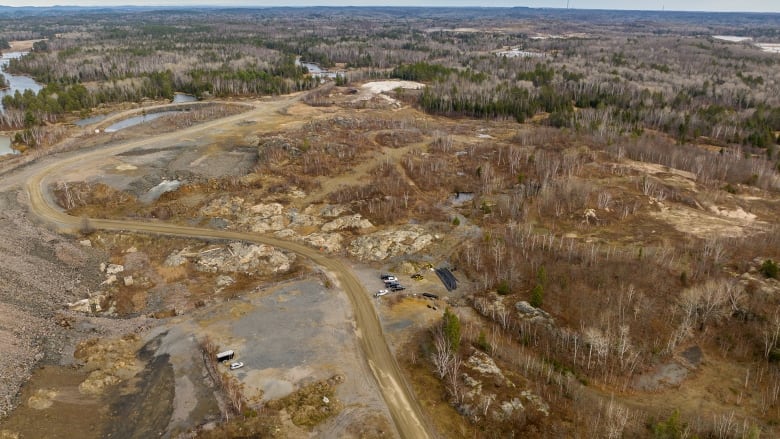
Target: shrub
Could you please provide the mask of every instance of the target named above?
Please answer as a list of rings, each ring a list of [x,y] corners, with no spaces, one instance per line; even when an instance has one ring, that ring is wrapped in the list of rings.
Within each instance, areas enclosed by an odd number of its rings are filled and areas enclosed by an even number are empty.
[[[500,295],[507,295],[511,293],[510,288],[508,280],[504,279],[498,284],[497,289],[497,293]]]
[[[453,226],[457,226],[456,227],[460,225],[460,221],[458,217],[456,216],[452,221]]]
[[[778,264],[770,259],[766,259],[760,268],[760,271],[765,277],[777,279],[779,274]]]
[[[660,421],[652,426],[653,434],[656,439],[675,439],[682,438],[686,432],[687,428],[686,424],[680,420],[680,415],[679,410],[675,410],[669,418],[665,421]]]
[[[478,337],[477,343],[477,347],[481,350],[485,352],[489,352],[491,348],[490,344],[489,343],[486,338],[486,334],[485,334],[484,330],[481,330]]]

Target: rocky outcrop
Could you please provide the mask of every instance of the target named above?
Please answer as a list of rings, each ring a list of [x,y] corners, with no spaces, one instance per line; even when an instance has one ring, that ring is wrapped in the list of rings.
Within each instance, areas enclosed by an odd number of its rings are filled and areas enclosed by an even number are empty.
[[[232,243],[227,246],[218,250],[200,254],[197,258],[196,265],[199,270],[209,272],[231,273],[240,272],[248,274],[266,274],[283,273],[290,270],[295,259],[295,254],[282,252],[271,246],[265,245],[250,245],[242,243]]]
[[[526,301],[520,301],[515,304],[515,307],[518,312],[519,317],[523,320],[534,322],[552,324],[554,319],[546,312],[539,308],[534,307]]]
[[[416,226],[412,226],[398,230],[387,230],[374,233],[369,235],[361,236],[353,240],[350,245],[348,250],[351,255],[362,260],[371,260],[375,261],[382,260],[394,256],[412,254],[419,252],[433,242],[434,237],[426,232],[422,227]]]
[[[201,209],[201,213],[206,216],[228,218],[234,216],[240,212],[244,203],[244,199],[239,197],[222,196],[215,199]]]
[[[353,214],[355,215],[343,216],[335,219],[323,225],[321,229],[324,232],[328,232],[346,230],[357,230],[370,228],[374,227],[372,223],[366,219],[362,218],[361,214]]]
[[[312,247],[319,248],[330,253],[335,253],[341,251],[343,237],[337,233],[314,233],[303,237],[303,242]]]

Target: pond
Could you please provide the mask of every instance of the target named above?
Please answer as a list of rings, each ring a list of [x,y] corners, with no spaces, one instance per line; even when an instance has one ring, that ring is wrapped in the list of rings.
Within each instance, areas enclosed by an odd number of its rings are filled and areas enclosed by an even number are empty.
[[[334,79],[338,76],[338,72],[331,72],[321,67],[317,63],[301,62],[300,58],[296,59],[296,64],[306,68],[311,76],[317,78],[329,78]]]
[[[11,148],[11,141],[10,137],[6,136],[0,135],[0,156],[12,154],[18,154],[18,151]]]
[[[13,95],[17,90],[21,92],[27,89],[31,90],[36,93],[44,87],[31,78],[26,76],[13,75],[5,72],[5,69],[11,59],[19,58],[27,54],[29,52],[5,52],[0,59],[0,72],[9,84],[9,88],[0,91],[0,111],[3,111],[2,102],[2,98],[7,95]]]
[[[148,122],[167,115],[177,114],[181,111],[161,111],[163,112],[152,113],[131,117],[115,123],[111,125],[104,130],[107,133],[111,133],[143,123]]]

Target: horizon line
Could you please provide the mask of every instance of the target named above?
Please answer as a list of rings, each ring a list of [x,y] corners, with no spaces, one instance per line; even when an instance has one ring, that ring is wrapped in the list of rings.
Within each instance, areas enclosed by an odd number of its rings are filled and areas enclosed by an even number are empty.
[[[262,4],[248,5],[245,3],[233,4],[198,3],[186,5],[160,3],[156,4],[130,4],[101,5],[81,4],[58,4],[42,6],[32,5],[19,5],[19,6],[0,4],[0,7],[16,9],[46,9],[65,8],[98,9],[140,8],[151,9],[283,9],[332,8],[375,9],[379,8],[392,9],[483,9],[487,10],[512,9],[546,10],[565,11],[602,11],[625,12],[700,13],[725,14],[732,13],[757,14],[780,14],[780,11],[734,10],[667,9],[663,7],[659,9],[640,9],[569,7],[544,6],[540,7],[518,5],[514,6],[457,5],[444,6],[440,5],[396,5],[392,4],[382,5],[319,4],[281,5],[268,5]]]

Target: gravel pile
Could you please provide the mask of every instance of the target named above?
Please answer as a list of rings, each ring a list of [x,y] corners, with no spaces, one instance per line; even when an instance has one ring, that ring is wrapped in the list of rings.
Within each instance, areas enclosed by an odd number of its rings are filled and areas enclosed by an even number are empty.
[[[77,329],[70,330],[62,327],[60,318],[64,304],[86,297],[89,291],[95,291],[101,279],[99,263],[106,258],[100,251],[79,245],[75,239],[69,239],[53,233],[35,224],[17,198],[18,191],[0,193],[0,418],[6,416],[9,409],[16,403],[14,399],[21,385],[30,376],[32,368],[40,361],[58,363],[62,358],[63,348],[75,338],[80,338]]]

